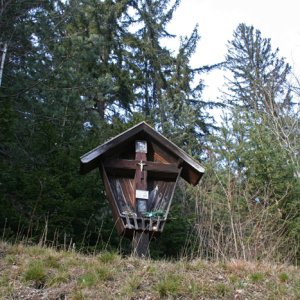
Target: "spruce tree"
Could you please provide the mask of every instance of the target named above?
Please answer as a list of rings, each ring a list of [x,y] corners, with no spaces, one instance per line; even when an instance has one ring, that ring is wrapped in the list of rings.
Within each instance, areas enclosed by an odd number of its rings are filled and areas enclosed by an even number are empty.
[[[252,111],[258,112],[262,112],[270,114],[278,114],[278,112],[283,106],[290,105],[291,101],[290,89],[287,84],[287,77],[292,68],[285,62],[284,58],[279,58],[279,48],[273,51],[271,45],[271,40],[262,37],[261,32],[252,26],[248,26],[244,24],[240,24],[235,31],[233,35],[233,40],[229,41],[228,46],[228,53],[226,56],[226,67],[231,73],[231,79],[228,83],[228,87],[230,95],[229,99],[231,104],[241,105]]]

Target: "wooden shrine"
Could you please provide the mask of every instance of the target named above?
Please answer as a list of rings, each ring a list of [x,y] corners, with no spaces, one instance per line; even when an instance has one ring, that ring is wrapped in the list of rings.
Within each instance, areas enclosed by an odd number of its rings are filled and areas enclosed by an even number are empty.
[[[204,168],[173,143],[157,132],[146,123],[142,122],[92,150],[81,157],[80,173],[85,174],[96,168],[100,169],[106,192],[112,211],[118,233],[133,238],[133,248],[135,253],[140,256],[147,256],[150,236],[162,232],[166,221],[177,181],[181,177],[191,184],[197,185],[204,172]]]

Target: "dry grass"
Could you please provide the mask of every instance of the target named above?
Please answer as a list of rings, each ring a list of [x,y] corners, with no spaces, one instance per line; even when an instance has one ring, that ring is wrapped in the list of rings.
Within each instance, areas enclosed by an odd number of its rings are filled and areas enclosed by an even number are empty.
[[[131,257],[122,258],[115,253],[105,252],[98,255],[89,256],[73,252],[56,251],[52,249],[19,245],[9,245],[0,241],[0,299],[131,299],[300,299],[300,272],[296,267],[284,265],[276,265],[269,263],[258,263],[236,260],[225,263],[215,263],[198,260],[189,261],[183,260],[174,262],[164,261],[142,260]]]

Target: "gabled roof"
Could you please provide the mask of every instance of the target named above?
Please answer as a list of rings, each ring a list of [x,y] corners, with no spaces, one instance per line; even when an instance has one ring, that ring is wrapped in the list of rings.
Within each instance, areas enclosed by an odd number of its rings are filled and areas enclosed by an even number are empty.
[[[181,177],[191,184],[196,185],[199,181],[205,171],[203,167],[185,152],[172,142],[156,131],[145,122],[142,122],[129,129],[113,138],[101,145],[97,147],[80,157],[80,173],[85,174],[89,172],[94,169],[99,167],[102,157],[108,152],[112,151],[116,147],[120,147],[123,143],[125,147],[127,141],[142,133],[149,136],[149,138],[154,140],[158,144],[162,146],[170,152],[174,156],[182,160],[182,170]]]

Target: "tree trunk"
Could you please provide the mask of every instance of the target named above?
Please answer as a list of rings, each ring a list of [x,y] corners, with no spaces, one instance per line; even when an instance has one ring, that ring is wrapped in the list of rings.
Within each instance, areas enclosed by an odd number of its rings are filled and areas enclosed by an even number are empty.
[[[2,52],[2,56],[0,64],[0,86],[1,88],[2,78],[4,68],[4,64],[7,51],[7,43],[5,43],[4,42],[3,47],[4,48],[0,49]]]

